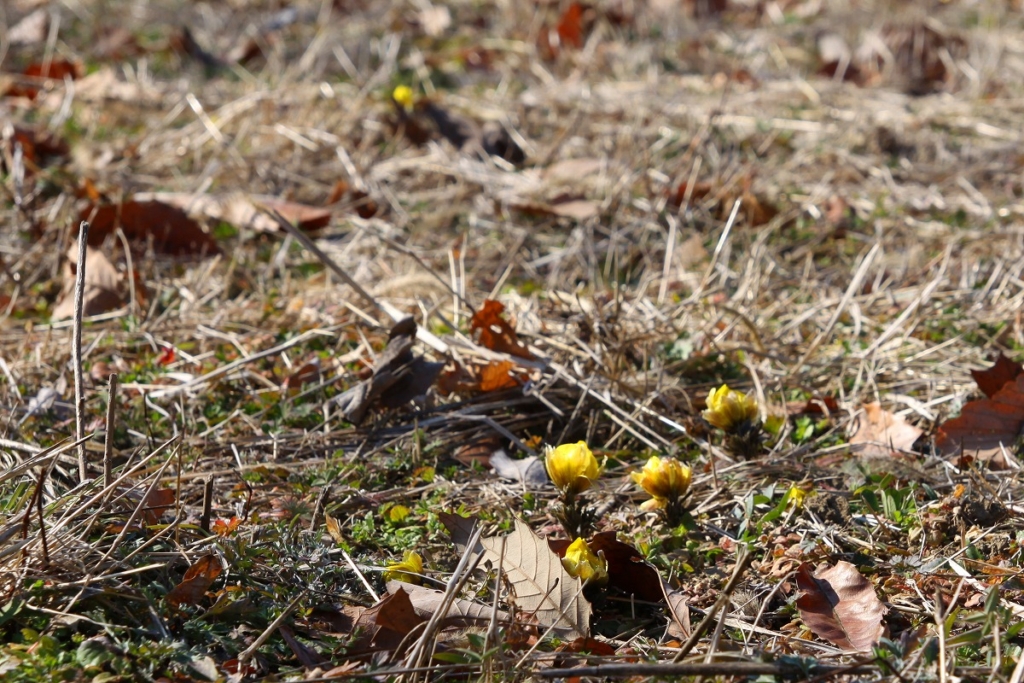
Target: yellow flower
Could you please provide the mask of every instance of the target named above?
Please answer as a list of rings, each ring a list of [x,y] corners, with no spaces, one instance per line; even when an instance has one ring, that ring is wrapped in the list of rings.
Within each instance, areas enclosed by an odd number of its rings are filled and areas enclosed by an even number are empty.
[[[395,101],[407,111],[411,111],[414,103],[414,93],[412,89],[405,85],[399,85],[393,90],[392,97]]]
[[[422,558],[419,554],[413,551],[406,551],[401,562],[393,564],[387,566],[383,574],[385,581],[396,580],[412,583],[420,583],[420,577],[416,575],[422,574],[423,568]]]
[[[400,524],[411,514],[411,510],[407,507],[399,504],[391,507],[386,511],[385,515],[389,521],[395,524]]]
[[[593,553],[584,539],[578,538],[567,548],[561,564],[571,576],[578,578],[585,583],[600,585],[608,581],[607,563],[603,558]]]
[[[813,495],[813,490],[809,490],[793,484],[787,492],[788,498],[787,507],[793,508],[797,510],[802,508],[805,500],[809,495]]]
[[[701,414],[708,423],[728,433],[734,432],[743,424],[756,422],[759,418],[758,406],[755,398],[738,391],[732,390],[724,384],[717,389],[712,389],[707,400],[707,409]]]
[[[662,508],[671,501],[675,501],[685,495],[689,488],[692,476],[691,468],[670,457],[662,459],[657,456],[651,456],[641,472],[631,472],[631,479],[652,497],[652,500],[645,502],[641,507],[646,510]]]
[[[556,448],[546,447],[545,452],[545,465],[550,479],[560,491],[569,495],[575,495],[590,488],[594,482],[601,474],[601,467],[593,454],[585,442],[580,441],[575,444],[564,444]]]

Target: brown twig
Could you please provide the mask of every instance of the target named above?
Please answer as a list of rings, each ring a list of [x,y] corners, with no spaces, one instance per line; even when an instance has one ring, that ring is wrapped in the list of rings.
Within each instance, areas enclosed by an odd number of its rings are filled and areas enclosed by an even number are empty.
[[[74,299],[74,324],[72,330],[72,356],[75,390],[76,440],[84,439],[85,427],[85,404],[82,359],[82,324],[84,312],[84,295],[89,225],[88,221],[82,221],[79,228],[78,249],[78,258]],[[85,444],[78,445],[79,482],[84,482],[88,476]]]
[[[116,405],[117,385],[118,377],[117,373],[110,373],[108,380],[108,402],[106,420],[106,429],[104,447],[103,474],[103,482],[104,488],[109,487],[112,482],[113,438],[116,419]]]
[[[693,648],[704,634],[715,622],[716,615],[729,601],[730,596],[737,586],[742,576],[753,559],[753,554],[742,544],[739,548],[736,566],[732,575],[722,590],[718,599],[702,620],[692,632],[687,640],[682,646],[672,662],[680,662]]]

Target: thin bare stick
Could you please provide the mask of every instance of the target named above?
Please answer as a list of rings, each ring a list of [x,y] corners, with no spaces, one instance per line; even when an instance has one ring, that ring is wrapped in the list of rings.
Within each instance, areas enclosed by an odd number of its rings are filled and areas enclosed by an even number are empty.
[[[266,641],[291,613],[307,593],[308,589],[303,589],[282,612],[256,639],[252,644],[237,656],[240,671],[244,665]]]
[[[84,295],[89,223],[83,220],[80,224],[78,247],[78,258],[74,302],[74,324],[72,330],[72,355],[75,389],[76,440],[84,439],[85,429],[85,405],[82,354],[82,323],[84,312]],[[79,481],[84,482],[87,477],[86,449],[83,442],[78,448]]]
[[[103,482],[104,488],[109,487],[112,481],[113,438],[116,420],[116,405],[117,385],[118,377],[117,373],[110,373],[108,380],[108,402],[106,420],[106,428],[104,448],[103,473]]]
[[[679,663],[693,648],[699,640],[715,621],[717,614],[728,602],[740,579],[753,559],[753,554],[744,546],[740,546],[736,566],[732,575],[722,590],[718,599],[711,609],[706,613],[704,618],[692,632],[687,640],[682,646],[672,661]]]
[[[36,498],[36,502],[40,527],[40,536],[42,547],[44,562],[44,568],[48,568],[50,564],[44,517],[44,509],[42,491],[45,480],[49,472],[49,468],[43,467],[40,471],[37,484]]]
[[[209,532],[212,513],[212,503],[214,483],[214,475],[209,475],[204,482],[204,492],[202,504],[202,510],[200,522],[200,527],[204,532]]]

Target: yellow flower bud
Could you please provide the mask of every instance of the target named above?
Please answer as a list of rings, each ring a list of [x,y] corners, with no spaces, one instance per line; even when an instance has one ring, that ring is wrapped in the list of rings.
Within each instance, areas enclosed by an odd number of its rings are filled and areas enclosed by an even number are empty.
[[[405,551],[403,561],[394,564],[388,565],[383,574],[385,581],[396,580],[412,583],[420,583],[420,578],[418,575],[423,573],[423,564],[421,556],[417,553],[413,551]]]
[[[707,400],[707,409],[701,414],[708,423],[728,433],[734,432],[744,424],[756,423],[759,419],[759,412],[756,400],[753,396],[749,396],[742,392],[729,389],[727,385],[723,385],[717,389],[712,389]]]
[[[392,97],[396,103],[403,107],[407,111],[411,111],[413,107],[415,98],[413,90],[409,87],[405,85],[399,85],[393,90]]]
[[[692,469],[673,458],[660,458],[656,456],[651,456],[641,472],[630,473],[632,480],[651,496],[653,500],[645,502],[642,508],[646,510],[664,507],[668,502],[677,500],[687,493],[692,479]]]
[[[603,558],[593,553],[584,539],[578,538],[567,548],[561,564],[571,576],[578,578],[585,583],[596,585],[604,584],[608,579],[607,563]]]
[[[601,466],[585,442],[580,441],[574,444],[564,444],[556,448],[546,447],[545,452],[545,464],[548,475],[558,490],[569,495],[575,495],[590,488],[594,481],[601,475]]]

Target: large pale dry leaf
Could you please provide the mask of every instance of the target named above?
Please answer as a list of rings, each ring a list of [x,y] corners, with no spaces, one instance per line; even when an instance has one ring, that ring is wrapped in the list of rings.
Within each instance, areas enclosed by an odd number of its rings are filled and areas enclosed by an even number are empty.
[[[484,558],[496,566],[500,565],[512,586],[516,603],[521,610],[534,615],[542,628],[553,627],[553,631],[562,636],[589,636],[591,605],[582,595],[580,581],[566,573],[557,554],[551,550],[546,542],[535,534],[527,524],[517,519],[515,523],[515,530],[504,538],[504,558],[501,554],[503,541],[501,537],[488,537],[480,541],[485,549]]]
[[[670,587],[663,583],[662,589],[667,602],[670,621],[666,631],[668,636],[684,640],[688,638],[692,632],[692,628],[689,615],[689,599],[687,595]]]
[[[463,599],[454,599],[442,623],[442,627],[477,627],[488,624],[492,619],[493,606]],[[408,595],[416,614],[425,620],[429,619],[440,609],[445,592],[395,580],[387,581],[388,592],[393,594],[403,589]],[[496,618],[499,622],[509,622],[509,616],[506,612],[498,610]]]
[[[922,435],[923,431],[917,427],[907,423],[905,419],[881,408],[880,403],[874,402],[863,406],[864,415],[859,418],[856,431],[849,440],[852,450],[865,456],[882,457],[891,455],[895,452],[910,450],[917,439]]]
[[[328,225],[331,215],[330,210],[287,201],[266,195],[246,195],[241,193],[196,195],[189,193],[161,192],[135,195],[136,201],[156,201],[176,207],[193,217],[203,217],[228,223],[238,228],[249,229],[258,232],[275,232],[281,229],[275,220],[260,210],[261,206],[275,211],[288,221],[305,230],[315,230]]]
[[[118,293],[120,277],[115,268],[100,250],[87,247],[86,256],[85,286],[83,294],[83,311],[86,316],[94,315],[118,308],[122,303],[122,296]],[[77,267],[77,243],[69,250],[68,259],[64,266],[64,284],[61,298],[53,310],[52,319],[57,320],[74,316],[74,292]]]
[[[973,401],[966,404],[958,417],[948,420],[939,426],[936,446],[946,457],[962,454],[974,456],[996,467],[1007,467],[1003,453],[1004,449],[1012,452],[1024,426],[1024,375],[1018,375],[1014,381],[1007,383],[990,398]]]
[[[506,479],[520,483],[529,488],[538,488],[547,484],[549,480],[544,464],[537,456],[530,456],[517,460],[511,459],[503,449],[498,449],[490,457],[490,465],[501,478]]]
[[[797,583],[802,592],[796,603],[802,620],[815,635],[847,651],[867,651],[884,635],[885,627],[882,620],[886,610],[876,595],[872,584],[862,576],[854,565],[841,560],[833,567],[812,573],[809,563],[802,563],[797,572]]]

